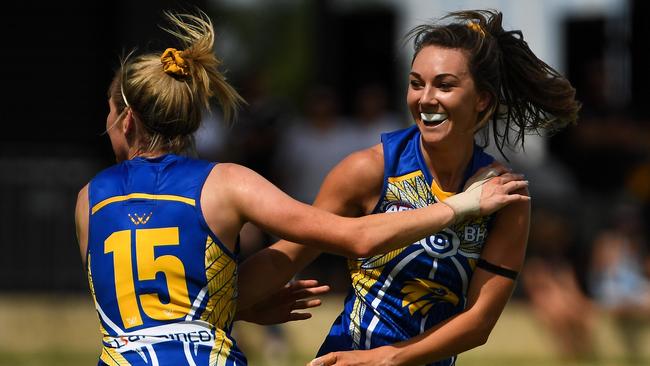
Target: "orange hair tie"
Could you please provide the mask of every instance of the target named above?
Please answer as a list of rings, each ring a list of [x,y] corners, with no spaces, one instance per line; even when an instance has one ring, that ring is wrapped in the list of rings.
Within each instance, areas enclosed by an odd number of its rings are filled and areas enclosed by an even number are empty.
[[[469,29],[470,29],[480,34],[481,37],[485,37],[485,32],[479,23],[478,23],[471,21],[467,24],[467,25]]]
[[[163,53],[161,57],[161,63],[163,64],[163,68],[164,72],[170,75],[180,77],[185,77],[189,76],[188,67],[189,66],[187,62],[181,55],[182,51],[178,51],[177,49],[173,48],[167,48]]]

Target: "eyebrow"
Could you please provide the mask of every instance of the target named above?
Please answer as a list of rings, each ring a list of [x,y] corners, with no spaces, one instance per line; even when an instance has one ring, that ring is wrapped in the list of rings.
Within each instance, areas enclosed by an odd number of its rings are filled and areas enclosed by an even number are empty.
[[[439,74],[435,76],[434,80],[439,80],[446,77],[451,77],[457,80],[460,80],[460,77],[450,73],[442,73],[444,74]],[[419,73],[412,71],[408,74],[411,76],[413,76],[417,78],[422,79],[421,75]]]

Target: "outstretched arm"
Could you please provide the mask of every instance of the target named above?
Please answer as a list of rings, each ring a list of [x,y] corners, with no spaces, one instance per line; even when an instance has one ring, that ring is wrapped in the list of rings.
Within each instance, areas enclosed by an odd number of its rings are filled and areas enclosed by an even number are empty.
[[[310,365],[421,365],[444,359],[484,344],[501,314],[515,286],[515,280],[477,267],[472,278],[468,292],[468,305],[465,311],[436,326],[424,333],[408,340],[391,345],[364,351],[336,352],[325,355],[311,362]],[[530,208],[528,202],[518,202],[504,208],[498,212],[496,222],[489,235],[481,257],[488,262],[506,269],[519,272],[523,265],[530,221]]]
[[[205,183],[210,188],[207,192],[205,187],[201,202],[204,209],[214,208],[206,216],[211,227],[240,228],[244,222],[250,221],[267,231],[290,241],[298,242],[316,249],[355,258],[369,256],[377,253],[386,252],[407,245],[448,226],[458,215],[445,203],[436,203],[425,208],[404,212],[370,215],[358,218],[346,218],[313,207],[294,200],[256,173],[242,166],[231,164],[219,164]],[[471,192],[463,192],[458,195],[473,198],[478,191],[480,199],[475,200],[480,206],[480,214],[488,214],[508,204],[518,201],[526,201],[528,197],[510,193],[527,185],[520,177],[510,174],[488,180],[482,188]],[[359,182],[348,180],[338,186],[359,185]],[[203,204],[205,199],[208,204]]]
[[[348,217],[359,217],[371,212],[380,195],[383,181],[383,156],[380,144],[372,148],[354,153],[349,156],[332,169],[325,179],[315,200],[313,206],[338,215]],[[307,265],[320,255],[321,251],[313,248],[284,240],[281,240],[271,246],[256,253],[241,264],[239,274],[239,288],[238,309],[244,310],[258,301],[272,293],[279,290]],[[264,278],[263,284],[258,280]]]
[[[317,249],[354,258],[365,257],[399,248],[439,231],[448,226],[455,220],[457,213],[444,203],[436,203],[429,206],[411,211],[370,215],[358,218],[345,218],[294,200],[262,177],[251,170],[234,164],[223,165],[221,174],[229,204],[241,222],[250,221],[267,231],[285,239],[311,246]],[[479,201],[481,214],[489,214],[513,202],[527,201],[528,197],[510,192],[526,187],[527,183],[514,174],[505,174],[489,180],[484,184]],[[468,195],[467,191],[457,195]]]

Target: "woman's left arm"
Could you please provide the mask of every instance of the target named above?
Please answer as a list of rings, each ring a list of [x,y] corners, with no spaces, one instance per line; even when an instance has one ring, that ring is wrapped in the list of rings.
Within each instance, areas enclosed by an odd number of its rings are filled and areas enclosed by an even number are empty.
[[[75,211],[75,220],[76,234],[83,266],[86,267],[86,256],[88,244],[88,232],[89,214],[88,185],[88,183],[79,191]]]
[[[500,270],[487,270],[483,266],[477,267],[472,277],[468,291],[468,306],[463,312],[411,339],[390,345],[363,351],[336,352],[325,355],[313,361],[311,365],[421,365],[444,359],[484,344],[501,314],[515,287],[515,280],[495,272],[504,272]],[[486,262],[511,272],[520,272],[524,262],[530,222],[530,202],[515,202],[499,211],[482,252],[481,257]],[[516,193],[528,195],[527,190]]]

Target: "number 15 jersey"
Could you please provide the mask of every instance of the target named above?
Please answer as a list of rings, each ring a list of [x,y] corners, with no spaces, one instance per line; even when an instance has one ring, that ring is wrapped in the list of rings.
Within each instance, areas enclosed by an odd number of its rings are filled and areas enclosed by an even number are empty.
[[[200,203],[200,196],[203,184],[215,164],[170,154],[151,159],[136,158],[118,164],[99,173],[89,184],[90,215],[87,260],[88,279],[100,320],[103,346],[99,365],[246,365],[246,359],[236,346],[230,334],[236,306],[237,263],[235,255],[219,241],[209,228],[202,214]]]

